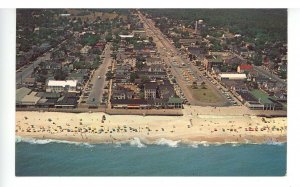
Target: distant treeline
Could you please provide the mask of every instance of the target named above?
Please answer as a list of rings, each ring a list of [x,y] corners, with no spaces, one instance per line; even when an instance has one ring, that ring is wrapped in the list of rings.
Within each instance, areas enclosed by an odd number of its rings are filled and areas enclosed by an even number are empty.
[[[189,25],[193,25],[196,20],[202,19],[207,25],[219,28],[221,27],[228,28],[231,32],[235,33],[239,33],[245,36],[252,38],[257,38],[261,39],[265,41],[287,41],[287,9],[144,9],[143,11],[151,15],[156,17],[160,17],[165,16],[165,17],[177,20],[182,20],[184,24]]]

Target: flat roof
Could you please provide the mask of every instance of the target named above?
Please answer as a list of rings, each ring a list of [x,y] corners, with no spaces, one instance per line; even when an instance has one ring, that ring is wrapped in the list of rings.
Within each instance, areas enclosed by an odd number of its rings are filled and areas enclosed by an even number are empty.
[[[239,74],[235,73],[233,74],[223,73],[218,75],[222,78],[242,78],[246,79],[246,74]]]
[[[272,104],[273,102],[269,100],[269,96],[267,94],[260,90],[256,89],[255,89],[251,91],[251,94],[261,102],[264,104]]]
[[[67,86],[76,87],[78,80],[67,80],[61,81],[53,80],[49,80],[47,85],[50,86],[59,86],[63,87]]]
[[[22,99],[22,103],[37,103],[40,99],[41,98],[36,96],[37,92],[32,92],[31,94],[27,95]]]
[[[119,37],[124,38],[131,38],[135,36],[133,35],[119,35]]]
[[[16,92],[16,100],[17,102],[21,102],[22,99],[31,92],[31,89],[24,87],[17,89]]]

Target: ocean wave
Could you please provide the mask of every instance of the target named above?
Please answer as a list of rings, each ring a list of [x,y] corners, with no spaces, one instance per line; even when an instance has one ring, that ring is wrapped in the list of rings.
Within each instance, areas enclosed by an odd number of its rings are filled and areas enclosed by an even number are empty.
[[[132,146],[135,146],[139,148],[141,148],[146,147],[146,145],[142,143],[140,139],[136,137],[135,137],[128,143]]]
[[[270,145],[276,145],[281,146],[285,144],[285,142],[281,142],[271,141],[266,141],[265,144]]]
[[[72,144],[80,146],[85,146],[89,148],[94,147],[94,145],[88,143],[78,142],[69,141],[63,140],[47,139],[42,139],[28,138],[24,137],[16,136],[15,141],[17,143],[23,142],[31,144],[42,144],[55,143],[59,143]]]
[[[192,143],[188,144],[188,146],[194,148],[198,148],[198,143]]]
[[[182,142],[180,140],[176,141],[170,140],[163,138],[160,139],[154,142],[154,144],[159,145],[166,145],[170,147],[177,147],[178,145],[178,143]]]

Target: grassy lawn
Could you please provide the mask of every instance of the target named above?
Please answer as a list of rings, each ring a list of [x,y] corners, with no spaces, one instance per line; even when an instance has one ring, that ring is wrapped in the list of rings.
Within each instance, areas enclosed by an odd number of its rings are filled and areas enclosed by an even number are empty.
[[[203,89],[202,90],[200,85],[199,88],[195,89],[194,89],[191,87],[193,86],[188,86],[188,88],[191,92],[194,98],[200,101],[201,102],[213,103],[221,101],[220,100],[220,98],[209,88]]]

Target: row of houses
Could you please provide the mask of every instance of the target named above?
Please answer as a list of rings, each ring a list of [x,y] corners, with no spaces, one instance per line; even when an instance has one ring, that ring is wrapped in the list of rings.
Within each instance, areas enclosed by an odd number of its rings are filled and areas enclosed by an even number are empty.
[[[220,76],[222,77],[226,76],[230,77],[225,79],[220,78],[220,83],[228,89],[237,98],[246,106],[251,109],[256,110],[282,110],[284,105],[280,103],[282,102],[287,102],[281,97],[282,98],[277,98],[277,96],[271,96],[263,90],[262,90],[258,88],[247,88],[251,85],[249,81],[246,80],[246,75],[244,74],[224,74]]]
[[[75,93],[69,92],[62,94],[63,93],[51,92],[36,92],[31,90],[31,89],[24,87],[23,87],[16,90],[16,107],[27,108],[73,108],[77,107],[77,101],[79,98],[77,94]]]
[[[172,97],[168,98],[161,99],[157,98],[149,100],[150,99],[112,99],[111,104],[112,104],[112,108],[125,109],[154,109],[152,108],[161,109],[178,109],[182,108],[182,102],[180,98]]]
[[[127,41],[129,36],[122,36],[119,45],[119,49],[121,48],[124,50],[118,52],[116,56],[117,63],[114,67],[113,74],[114,72],[111,100],[111,104],[112,108],[135,109],[145,109],[158,108],[156,109],[182,108],[182,101],[175,93],[173,85],[170,83],[164,62],[160,58],[158,54],[156,54],[156,47],[153,45],[144,45],[144,48],[140,49],[133,49],[130,54],[126,53],[126,49],[132,47],[129,41]],[[129,37],[135,37],[134,35]]]

